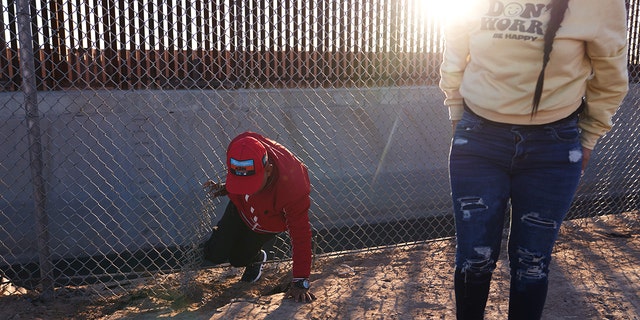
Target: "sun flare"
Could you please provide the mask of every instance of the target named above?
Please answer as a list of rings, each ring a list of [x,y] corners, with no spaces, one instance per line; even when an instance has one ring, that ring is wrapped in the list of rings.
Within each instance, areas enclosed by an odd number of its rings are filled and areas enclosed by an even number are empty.
[[[477,5],[479,0],[418,0],[419,5],[426,18],[431,19],[444,21],[444,20],[464,18],[473,12],[473,8]]]

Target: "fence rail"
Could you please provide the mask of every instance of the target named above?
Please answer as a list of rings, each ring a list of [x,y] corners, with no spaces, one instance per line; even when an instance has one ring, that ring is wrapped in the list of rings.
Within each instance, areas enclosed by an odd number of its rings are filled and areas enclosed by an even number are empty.
[[[438,71],[441,54],[390,52],[379,53],[371,52],[333,52],[329,53],[298,51],[233,52],[229,51],[215,52],[198,52],[159,50],[121,50],[116,52],[94,49],[70,49],[66,60],[53,63],[51,50],[39,50],[34,54],[37,58],[36,73],[38,90],[45,91],[55,90],[100,88],[107,89],[191,89],[325,87],[352,87],[436,84]],[[19,63],[11,49],[5,49],[4,62],[1,88],[6,91],[17,91],[20,86]],[[14,61],[10,65],[5,61]]]

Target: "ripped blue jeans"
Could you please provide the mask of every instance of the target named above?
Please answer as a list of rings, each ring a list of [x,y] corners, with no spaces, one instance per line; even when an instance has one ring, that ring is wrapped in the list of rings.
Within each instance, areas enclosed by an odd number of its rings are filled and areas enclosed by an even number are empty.
[[[511,278],[509,310],[509,319],[540,319],[547,295],[549,266],[553,247],[561,224],[569,209],[581,175],[582,150],[576,114],[548,125],[528,126],[511,125],[491,122],[466,110],[456,128],[450,151],[450,176],[456,228],[455,290],[458,319],[483,319],[492,274],[499,256],[506,215],[511,212],[508,245],[508,254]]]

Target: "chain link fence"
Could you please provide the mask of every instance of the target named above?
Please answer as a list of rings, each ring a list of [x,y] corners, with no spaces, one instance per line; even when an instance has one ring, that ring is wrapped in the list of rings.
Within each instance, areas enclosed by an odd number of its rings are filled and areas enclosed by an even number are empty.
[[[52,293],[56,287],[96,284],[107,294],[121,288],[122,280],[144,278],[151,287],[155,276],[175,272],[186,290],[202,260],[200,247],[225,209],[226,199],[207,199],[200,185],[207,179],[224,180],[225,147],[236,134],[247,130],[259,132],[287,146],[308,165],[313,189],[311,215],[316,255],[326,255],[453,236],[447,168],[450,127],[437,83],[443,43],[437,7],[439,1],[401,0],[326,1],[143,0],[63,1],[3,0],[0,15],[0,124],[0,270],[4,295],[33,290]],[[640,81],[639,1],[631,0],[629,4],[629,67],[632,88],[615,119],[614,129],[598,144],[569,216],[573,219],[638,210],[640,154],[639,122]],[[286,233],[269,245],[270,259],[290,259],[290,250]]]

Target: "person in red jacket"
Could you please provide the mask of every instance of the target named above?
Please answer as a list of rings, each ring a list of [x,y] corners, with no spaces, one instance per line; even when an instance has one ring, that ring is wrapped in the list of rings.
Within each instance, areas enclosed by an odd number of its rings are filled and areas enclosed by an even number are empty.
[[[288,231],[291,240],[293,263],[293,281],[286,297],[292,297],[297,301],[310,302],[316,299],[310,291],[309,281],[312,258],[312,233],[309,219],[310,197],[310,185],[307,167],[291,152],[279,143],[254,132],[244,132],[233,139],[227,148],[227,175],[225,184],[219,184],[211,180],[205,182],[203,186],[209,189],[211,194],[215,196],[226,194],[230,200],[222,217],[204,247],[205,259],[215,264],[228,262],[235,267],[246,267],[241,280],[250,283],[257,281],[261,277],[263,263],[267,261],[267,254],[262,248],[264,244],[282,232]]]

